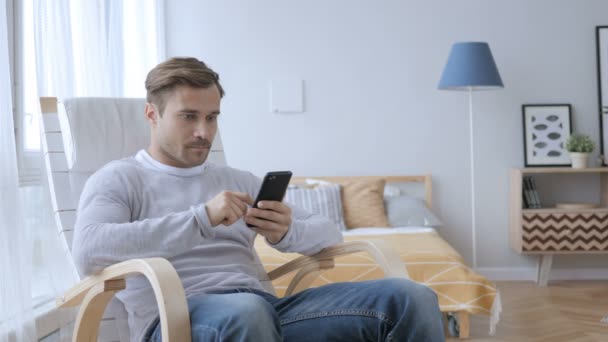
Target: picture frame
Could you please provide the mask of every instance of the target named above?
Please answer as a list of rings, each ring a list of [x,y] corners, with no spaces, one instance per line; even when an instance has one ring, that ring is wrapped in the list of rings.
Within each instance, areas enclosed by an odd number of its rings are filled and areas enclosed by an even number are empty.
[[[525,167],[550,167],[571,166],[571,160],[565,148],[566,141],[572,133],[572,117],[570,104],[524,104],[522,107],[523,129],[524,135],[524,159]]]
[[[600,149],[600,155],[603,156],[602,161],[602,166],[607,166],[605,155],[608,153],[608,26],[596,26],[596,44],[597,66],[598,97],[600,137],[600,141],[599,145]]]

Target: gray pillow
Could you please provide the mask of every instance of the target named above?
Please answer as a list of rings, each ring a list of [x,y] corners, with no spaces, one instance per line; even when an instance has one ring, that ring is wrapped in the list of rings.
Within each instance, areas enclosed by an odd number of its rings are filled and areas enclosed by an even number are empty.
[[[318,214],[327,217],[337,225],[342,232],[346,230],[343,214],[343,209],[340,190],[340,185],[336,184],[330,184],[328,185],[322,185],[311,188],[298,187],[290,185],[286,193],[284,201],[294,204],[314,214]]]
[[[389,223],[393,227],[421,226],[428,227],[434,227],[442,225],[442,222],[434,215],[430,209],[426,207],[424,200],[405,195],[401,195],[399,196],[387,196],[384,201]]]

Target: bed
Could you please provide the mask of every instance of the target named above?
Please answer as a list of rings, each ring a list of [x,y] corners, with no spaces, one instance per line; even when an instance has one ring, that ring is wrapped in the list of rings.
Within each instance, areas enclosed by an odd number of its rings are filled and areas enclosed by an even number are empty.
[[[431,227],[424,225],[393,226],[379,227],[376,223],[375,227],[360,227],[343,230],[344,241],[369,240],[381,240],[390,245],[399,255],[411,280],[427,285],[438,295],[440,310],[448,317],[456,317],[458,321],[459,335],[463,339],[469,335],[469,314],[490,316],[490,334],[494,333],[501,309],[500,294],[493,283],[467,266],[462,256]],[[368,255],[361,253],[342,257],[336,260],[335,267],[324,272],[313,282],[312,286],[319,286],[330,283],[345,281],[360,281],[381,278],[382,272]],[[428,208],[432,208],[432,183],[430,175],[418,176],[364,177],[312,177],[316,181],[343,186],[355,182],[382,179],[388,184],[406,189],[408,194],[416,193]],[[282,253],[268,246],[262,238],[258,238],[255,243],[255,247],[267,271],[270,271],[287,262],[300,256],[295,253]],[[289,274],[272,282],[279,296],[283,295],[294,274]],[[304,184],[311,181],[310,177],[297,177],[291,180],[293,184]],[[345,187],[341,193],[345,205],[343,213],[348,214],[347,202],[344,198]],[[386,189],[383,194],[386,203],[387,194]]]

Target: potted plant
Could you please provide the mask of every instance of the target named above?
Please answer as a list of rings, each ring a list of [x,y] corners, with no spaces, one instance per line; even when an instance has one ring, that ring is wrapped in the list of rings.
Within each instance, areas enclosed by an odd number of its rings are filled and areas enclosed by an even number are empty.
[[[577,169],[586,168],[589,155],[594,149],[595,145],[592,139],[588,135],[580,134],[573,134],[567,139],[566,144],[566,150],[569,152],[572,163],[572,167]]]

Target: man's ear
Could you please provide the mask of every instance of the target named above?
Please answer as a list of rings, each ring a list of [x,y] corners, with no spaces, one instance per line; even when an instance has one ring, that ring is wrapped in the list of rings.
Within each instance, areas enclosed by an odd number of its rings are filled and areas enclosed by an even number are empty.
[[[151,125],[152,127],[156,127],[158,123],[158,120],[159,116],[158,111],[155,105],[151,103],[147,102],[145,106],[145,114],[146,118]]]

